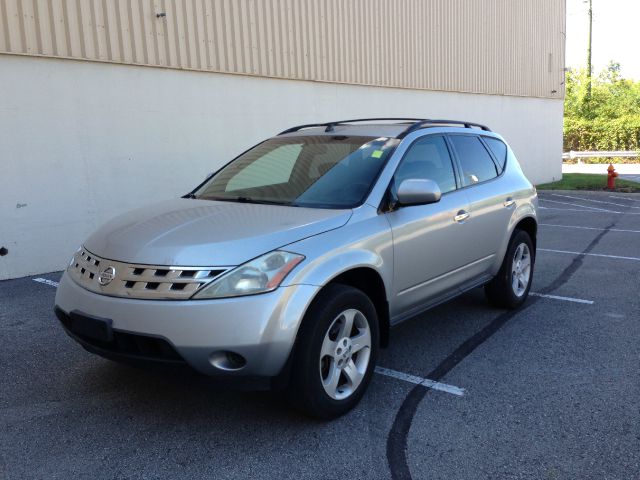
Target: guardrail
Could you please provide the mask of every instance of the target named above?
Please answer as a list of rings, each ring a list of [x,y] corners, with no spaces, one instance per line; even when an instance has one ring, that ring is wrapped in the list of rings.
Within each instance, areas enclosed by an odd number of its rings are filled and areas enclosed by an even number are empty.
[[[640,156],[639,151],[584,151],[582,152],[571,151],[563,153],[562,158],[565,159],[593,158],[601,157],[604,158],[620,157],[623,158],[635,158]]]

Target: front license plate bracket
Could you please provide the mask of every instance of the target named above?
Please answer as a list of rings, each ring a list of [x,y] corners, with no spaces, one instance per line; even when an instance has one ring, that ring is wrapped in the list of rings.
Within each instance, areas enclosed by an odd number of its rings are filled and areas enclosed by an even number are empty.
[[[100,341],[109,342],[113,340],[112,320],[110,319],[91,316],[78,311],[72,311],[69,315],[71,319],[71,324],[69,328],[73,333]]]

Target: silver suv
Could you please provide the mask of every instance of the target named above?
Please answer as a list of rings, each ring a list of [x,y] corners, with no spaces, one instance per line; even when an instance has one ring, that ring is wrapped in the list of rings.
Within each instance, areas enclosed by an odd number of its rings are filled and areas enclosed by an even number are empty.
[[[345,413],[360,400],[371,378],[380,347],[387,345],[390,327],[483,284],[488,299],[497,306],[516,309],[528,296],[534,266],[537,224],[537,195],[503,138],[481,125],[460,121],[391,118],[342,121],[293,127],[247,150],[185,196],[138,209],[114,219],[94,233],[74,255],[59,285],[54,309],[67,333],[89,351],[115,360],[166,365],[186,365],[206,375],[236,380],[255,388],[286,387],[293,404],[312,415],[328,419]]]

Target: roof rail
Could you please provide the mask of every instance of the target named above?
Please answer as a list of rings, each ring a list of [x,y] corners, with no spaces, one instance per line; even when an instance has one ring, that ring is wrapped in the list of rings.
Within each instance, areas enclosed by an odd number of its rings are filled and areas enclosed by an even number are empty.
[[[324,132],[329,132],[333,131],[334,127],[340,124],[361,122],[370,121],[394,121],[417,122],[423,122],[427,119],[411,118],[379,117],[381,118],[366,118],[336,121],[324,123],[308,124],[292,127],[279,133],[278,135],[295,132],[305,128],[316,127],[326,127]]]
[[[471,122],[455,120],[437,119],[425,119],[417,121],[402,132],[396,137],[400,139],[403,138],[410,133],[423,128],[435,125],[461,125],[465,128],[470,128],[475,127],[485,131],[491,131],[487,126],[480,124]]]
[[[435,125],[461,125],[465,128],[470,128],[474,127],[479,128],[485,131],[491,131],[487,126],[480,124],[471,122],[455,120],[435,119],[405,118],[401,117],[381,117],[377,118],[368,118],[345,120],[324,123],[306,124],[292,127],[281,132],[277,135],[281,135],[298,131],[305,128],[318,127],[326,127],[324,132],[330,132],[334,130],[335,126],[342,124],[372,121],[384,121],[413,122],[410,126],[399,134],[397,138],[403,138],[410,133],[419,129]]]

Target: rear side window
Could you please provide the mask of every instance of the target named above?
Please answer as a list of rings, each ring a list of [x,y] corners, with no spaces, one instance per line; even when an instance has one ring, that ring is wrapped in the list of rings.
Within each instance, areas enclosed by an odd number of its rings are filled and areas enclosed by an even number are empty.
[[[478,137],[466,135],[451,135],[450,139],[454,147],[462,168],[463,185],[466,186],[486,181],[496,177],[498,173],[494,162],[486,149],[483,145]]]
[[[505,168],[507,153],[507,148],[505,144],[501,141],[497,139],[489,137],[482,137],[494,155],[498,163],[498,168],[500,174]]]
[[[405,179],[429,179],[435,181],[443,194],[456,189],[455,176],[449,152],[443,137],[435,135],[430,135],[415,141],[409,148],[403,158],[402,162],[395,173],[394,182],[396,189]]]

